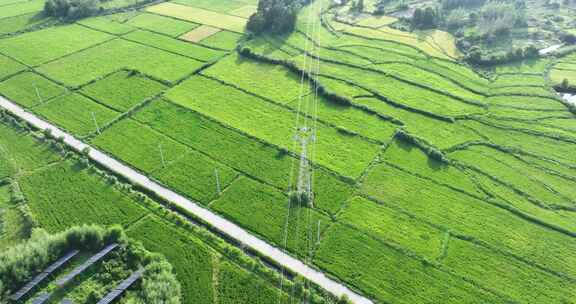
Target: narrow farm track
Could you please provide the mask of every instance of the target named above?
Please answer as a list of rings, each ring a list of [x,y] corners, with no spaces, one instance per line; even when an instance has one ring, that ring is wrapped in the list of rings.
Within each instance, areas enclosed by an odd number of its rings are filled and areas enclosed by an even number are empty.
[[[175,204],[193,214],[234,239],[267,256],[276,262],[297,273],[337,296],[346,295],[355,303],[362,304],[373,304],[371,300],[356,293],[345,286],[327,277],[324,273],[313,268],[253,235],[232,222],[202,207],[197,203],[186,198],[162,186],[140,173],[102,152],[86,144],[33,114],[26,111],[21,107],[10,101],[0,96],[0,107],[3,108],[41,130],[50,129],[55,137],[63,137],[66,144],[76,150],[81,151],[86,148],[90,148],[89,157],[93,160],[134,183],[154,193],[160,197]]]

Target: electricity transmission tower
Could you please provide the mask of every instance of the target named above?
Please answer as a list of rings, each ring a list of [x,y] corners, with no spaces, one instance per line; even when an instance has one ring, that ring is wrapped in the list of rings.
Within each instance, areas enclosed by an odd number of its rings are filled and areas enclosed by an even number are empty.
[[[313,207],[312,174],[312,167],[309,160],[308,153],[308,146],[310,143],[314,143],[315,139],[313,130],[308,127],[301,127],[299,131],[296,136],[296,140],[300,142],[300,148],[301,150],[300,155],[297,188],[297,193],[299,201],[303,204]]]

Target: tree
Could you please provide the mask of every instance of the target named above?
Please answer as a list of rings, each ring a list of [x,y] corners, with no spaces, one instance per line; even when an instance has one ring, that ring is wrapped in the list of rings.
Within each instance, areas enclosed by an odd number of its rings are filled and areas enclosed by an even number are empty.
[[[418,7],[414,12],[412,19],[412,27],[419,29],[427,29],[432,28],[436,25],[437,21],[437,17],[436,12],[432,7],[428,7],[424,9]]]
[[[66,21],[74,21],[86,17],[94,15],[98,12],[99,8],[99,0],[46,0],[44,7],[44,13],[49,16],[60,18]]]
[[[358,0],[356,7],[357,11],[362,12],[364,9],[364,0]]]
[[[309,2],[308,0],[260,0],[258,4],[258,10],[249,19],[247,25],[247,29],[253,33],[258,34],[264,33],[281,34],[292,32],[294,30],[297,18],[297,14],[300,8],[305,4]]]
[[[565,78],[564,78],[561,84],[561,88],[564,89],[568,89],[570,85],[569,80]]]

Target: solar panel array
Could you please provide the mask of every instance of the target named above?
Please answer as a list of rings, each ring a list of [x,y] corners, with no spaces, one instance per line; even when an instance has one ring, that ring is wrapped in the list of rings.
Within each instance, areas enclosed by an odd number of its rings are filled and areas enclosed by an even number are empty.
[[[10,297],[13,301],[17,301],[23,297],[41,282],[47,277],[79,253],[78,249],[70,252],[52,264],[39,274],[18,291]]]
[[[128,278],[118,285],[114,290],[109,293],[96,304],[108,304],[115,300],[120,295],[135,282],[139,279],[140,279],[144,271],[142,268],[134,273]]]
[[[56,286],[62,287],[84,271],[98,261],[104,257],[113,250],[118,247],[118,243],[114,243],[109,245],[93,256],[81,265],[77,267],[72,271],[68,274],[56,282]]]
[[[36,298],[32,301],[32,304],[42,304],[46,302],[51,296],[51,293],[47,293],[46,292],[42,293]]]

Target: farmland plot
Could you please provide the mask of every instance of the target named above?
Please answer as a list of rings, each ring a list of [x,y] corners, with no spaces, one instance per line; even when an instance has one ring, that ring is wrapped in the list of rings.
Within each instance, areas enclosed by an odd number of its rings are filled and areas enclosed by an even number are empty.
[[[0,52],[4,54],[12,57],[28,65],[35,66],[45,63],[90,47],[99,44],[112,38],[112,36],[77,25],[69,25],[65,26],[55,27],[33,32],[27,33],[10,38],[4,39],[0,41]]]
[[[142,75],[126,71],[120,71],[105,78],[82,88],[81,92],[111,107],[120,112],[124,112],[146,100],[158,94],[167,87],[160,83],[147,78]]]
[[[45,18],[36,12],[32,13],[5,18],[0,19],[0,36],[25,30],[44,23],[50,21],[50,19]]]
[[[445,227],[452,231],[479,239],[489,244],[557,272],[572,275],[576,274],[575,262],[576,256],[573,252],[576,243],[572,238],[531,222],[522,219],[507,211],[467,195],[449,189],[432,182],[384,165],[378,165],[371,170],[362,185],[362,190],[377,199],[386,202],[403,209],[417,217],[424,218],[431,223]],[[531,240],[527,244],[525,240]]]
[[[7,171],[11,174],[18,171],[33,171],[61,159],[61,157],[57,154],[47,145],[40,145],[31,137],[26,133],[22,133],[14,132],[14,130],[0,123],[0,155],[6,155],[9,159],[10,167],[12,168]]]
[[[188,22],[172,18],[158,15],[154,14],[145,13],[139,15],[132,19],[127,22],[126,24],[139,28],[175,37],[192,30],[198,27],[198,24]]]
[[[84,224],[101,224],[105,225],[118,224],[128,224],[145,214],[146,210],[140,207],[129,195],[113,189],[102,177],[80,170],[79,165],[72,162],[65,161],[53,166],[47,167],[22,178],[19,181],[31,209],[42,226],[52,233],[75,225]]]
[[[0,71],[0,80],[17,73],[26,69],[26,66],[8,57],[4,56],[0,54],[0,66],[2,66],[2,69]]]
[[[276,290],[264,280],[233,264],[228,262],[224,262],[219,265],[218,288],[218,296],[221,304],[263,303],[279,303],[286,304],[290,302],[287,294]]]
[[[169,222],[161,219],[156,216],[150,216],[130,227],[127,232],[129,236],[142,242],[148,250],[163,254],[170,262],[174,267],[177,278],[182,285],[183,301],[185,303],[196,301],[199,303],[213,303],[214,298],[212,289],[213,263],[213,253],[201,242],[191,235],[173,227]]]
[[[167,97],[175,102],[223,122],[233,127],[286,149],[293,149],[293,130],[286,127],[286,122],[295,122],[295,113],[247,94],[241,92],[232,88],[222,87],[218,82],[200,77],[194,77],[168,92]],[[323,139],[317,143],[317,162],[321,165],[325,166],[342,174],[353,178],[358,177],[376,154],[380,147],[375,144],[367,142],[356,136],[343,133],[333,128],[318,125],[317,137]],[[352,157],[358,161],[352,164],[348,160]]]
[[[500,297],[489,293],[459,278],[416,259],[405,255],[401,252],[358,231],[342,225],[336,224],[331,227],[321,244],[314,259],[315,263],[325,269],[329,269],[334,274],[382,302],[399,303],[475,303],[479,304],[492,303],[499,303],[505,300]]]
[[[29,72],[25,72],[12,77],[4,82],[0,83],[0,94],[21,105],[28,108],[36,106],[49,100],[66,92],[65,88],[35,73]]]
[[[130,119],[124,119],[114,125],[93,139],[92,143],[144,172],[149,173],[161,168],[165,163],[168,164],[180,158],[187,150],[185,146],[174,141],[153,130],[148,127]]]
[[[155,100],[138,112],[133,118],[165,135],[206,154],[224,164],[248,175],[255,177],[283,190],[288,184],[288,177],[292,160],[290,156],[269,145],[248,137],[236,131],[225,127],[210,119],[188,109],[163,100]],[[218,138],[217,142],[213,138]]]
[[[14,1],[13,3],[6,3],[6,5],[2,5],[2,9],[0,12],[0,19],[17,16],[32,13],[37,13],[41,11],[44,6],[44,2],[40,0],[34,0],[30,1],[24,1],[18,2]]]
[[[201,41],[222,31],[220,29],[204,25],[202,25],[188,32],[181,36],[181,39],[192,42],[196,43]]]
[[[57,79],[71,86],[80,86],[105,75],[126,68],[135,70],[167,82],[175,82],[185,77],[201,67],[203,62],[169,53],[158,49],[121,39],[116,39],[61,59],[42,66],[38,70],[42,73],[52,78]]]
[[[117,117],[119,113],[78,94],[74,93],[69,93],[42,104],[34,108],[34,111],[59,125],[72,133],[82,137],[97,132],[99,128],[109,123]]]
[[[225,54],[224,52],[211,49],[202,46],[171,38],[163,35],[145,31],[135,31],[122,37],[132,41],[141,43],[167,51],[195,59],[203,62],[211,61]]]
[[[137,29],[125,23],[116,22],[113,17],[109,16],[101,16],[99,17],[95,17],[87,19],[79,20],[78,24],[97,30],[101,31],[115,35],[120,35],[128,33]]]
[[[284,67],[261,63],[239,57],[236,53],[231,55],[220,61],[215,65],[204,71],[203,74],[220,80],[250,92],[277,102],[285,104],[294,100],[301,94],[305,94],[312,91],[308,84],[301,85],[301,78]]]
[[[225,13],[243,7],[245,4],[240,1],[230,0],[221,0],[217,1],[205,0],[175,0],[174,3],[176,3],[192,7],[200,8],[217,12]]]
[[[172,17],[200,24],[204,24],[210,26],[239,33],[243,33],[247,19],[215,12],[208,10],[167,2],[152,6],[145,9],[149,12]]]
[[[315,233],[319,222],[321,231],[325,231],[331,220],[317,212],[307,208],[293,205],[288,209],[288,198],[280,191],[247,178],[242,177],[237,180],[224,192],[222,196],[210,205],[213,209],[238,223],[244,227],[264,237],[279,246],[284,247],[284,237],[288,236],[286,248],[301,256],[306,256],[308,252],[308,236],[312,228]],[[288,233],[285,233],[285,221],[288,216]]]

